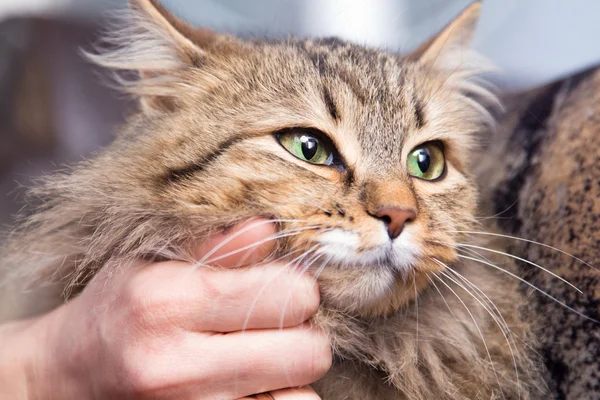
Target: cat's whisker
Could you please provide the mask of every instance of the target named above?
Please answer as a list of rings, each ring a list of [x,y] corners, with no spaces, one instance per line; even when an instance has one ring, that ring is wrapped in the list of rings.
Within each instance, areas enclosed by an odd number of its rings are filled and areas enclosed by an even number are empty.
[[[584,293],[580,289],[575,286],[565,279],[556,274],[549,270],[537,264],[530,261],[514,255],[496,250],[484,247],[468,244],[464,244],[459,243],[455,244],[451,244],[439,241],[429,241],[432,243],[436,243],[456,250],[460,250],[461,248],[466,251],[469,248],[473,248],[498,254],[506,256],[518,260],[536,267],[546,272],[556,278],[562,281],[572,287],[580,293]],[[475,253],[479,256],[485,258],[478,253]]]
[[[314,276],[314,281],[316,282],[327,264],[331,261],[333,257],[331,256],[315,271]]]
[[[441,274],[444,276],[463,290],[477,302],[492,318],[500,330],[507,344],[507,346],[511,355],[515,372],[515,376],[518,390],[518,397],[521,398],[521,386],[517,364],[514,351],[518,351],[516,344],[509,328],[500,322],[497,316],[489,307],[489,305],[485,304],[481,297],[476,295],[463,284],[445,273]],[[447,272],[457,273],[457,272],[449,268],[448,267]],[[490,360],[495,374],[497,373],[491,359]],[[498,376],[496,376],[500,389],[501,387],[498,378]],[[459,273],[456,278],[463,277]]]
[[[501,215],[505,213],[515,206],[519,201],[521,196],[521,194],[519,194],[519,195],[516,200],[515,200],[507,207],[502,211],[495,214],[491,216],[476,217],[474,218],[480,221],[481,221],[498,218]],[[501,218],[507,219],[510,217],[502,217]]]
[[[312,253],[311,255],[305,263],[300,269],[299,273],[292,285],[292,288],[296,286],[301,276],[303,276],[310,267],[320,258],[320,254],[315,254],[314,251],[320,246],[317,244],[310,249],[308,253]],[[289,296],[287,297],[281,309],[279,328],[283,329],[284,314],[288,304],[291,298],[291,291]],[[294,268],[300,267],[300,264],[304,262],[305,257],[304,257],[295,263]]]
[[[283,238],[298,235],[302,232],[308,230],[318,229],[318,226],[306,226],[308,227],[303,227],[291,229],[287,231],[282,231],[261,240],[229,252],[212,258],[207,260],[204,259],[197,262],[194,266],[206,265],[244,251],[251,250],[268,242],[277,240]],[[220,245],[215,247],[221,248],[224,240]],[[214,251],[211,251],[214,255]]]
[[[327,214],[330,215],[332,214],[332,211],[319,204],[314,201],[307,199],[300,199],[294,198],[294,201],[297,201],[313,206]]]
[[[451,230],[456,230],[461,228],[468,229],[474,226],[479,226],[482,224],[472,217],[468,218],[464,218],[459,221],[449,219],[447,220],[439,220],[433,221],[429,223],[429,227],[433,229],[442,229],[446,232],[449,232]]]
[[[431,280],[431,275],[427,275],[429,281],[433,286],[436,290],[445,304],[447,308],[450,313],[455,319],[455,320],[460,321],[456,315],[454,313],[445,298],[445,297],[440,290],[438,286],[432,278]],[[511,331],[511,335],[517,337],[518,339],[518,336],[514,335]],[[448,342],[451,343],[453,342]]]
[[[518,368],[515,353],[519,356],[519,351],[514,339],[515,335],[510,328],[499,309],[489,297],[479,288],[464,276],[441,261],[437,260],[447,268],[447,271],[453,274],[480,295],[475,296],[475,293],[472,293],[464,288],[462,289],[468,292],[488,313],[492,318],[500,330],[505,339],[513,360],[513,364],[515,369],[515,374],[519,391],[519,397],[520,399],[521,387]]]
[[[456,248],[456,251],[461,253],[463,254],[470,255],[476,257],[478,257],[483,260],[490,262],[492,262],[490,259],[479,252],[473,249],[467,248]]]
[[[251,316],[261,295],[263,294],[265,290],[273,280],[277,278],[286,268],[282,268],[274,274],[265,282],[264,282],[259,290],[256,294],[247,312],[241,331],[242,333],[246,332]],[[236,389],[239,381],[239,371],[240,370],[236,369],[234,384]],[[308,251],[297,257],[299,258],[308,253]],[[289,261],[288,265],[294,262],[293,261]]]
[[[416,324],[416,340],[418,344],[419,338],[419,311],[418,298],[418,294],[416,282],[416,272],[417,271],[413,270],[413,284],[415,296],[414,305],[415,303]]]
[[[296,236],[293,234],[298,234],[302,232],[308,230],[317,229],[320,227],[316,226],[309,226],[293,228],[281,231],[278,232],[280,236],[274,235],[278,237],[272,238],[266,238],[262,240],[270,241],[292,236]],[[252,253],[252,251],[248,251],[240,260],[239,264],[243,266],[247,259]]]
[[[311,258],[310,258],[304,267],[301,270],[298,276],[294,281],[292,287],[295,287],[300,277],[304,275],[317,261],[322,255],[316,254]],[[284,314],[287,307],[291,298],[291,294],[287,297],[281,310],[279,327],[283,330],[283,324],[285,315]],[[329,259],[324,260],[320,266],[317,270],[319,274],[325,267],[332,258],[327,258]],[[316,274],[313,278],[313,281],[315,281],[319,278]],[[315,249],[319,245],[315,245],[311,250]],[[298,261],[297,266],[303,261],[301,260]]]
[[[242,332],[246,331],[249,321],[256,305],[260,297],[264,292],[271,282],[287,269],[286,267],[294,265],[294,263],[299,262],[305,257],[313,251],[316,246],[305,251],[300,255],[286,263],[286,265],[284,266],[267,281],[262,285],[260,290],[256,294],[253,301],[250,306],[248,311],[242,328]],[[285,305],[282,309],[285,310]]]
[[[433,286],[436,290],[445,304],[447,308],[450,313],[454,318],[456,321],[461,322],[458,318],[454,313],[446,300],[445,296],[442,293],[438,286],[435,282],[431,277],[431,275],[427,274],[427,277],[429,281]],[[448,342],[451,343],[453,342]]]
[[[206,260],[221,248],[236,238],[254,228],[272,223],[288,222],[289,223],[295,222],[296,223],[303,223],[307,222],[302,220],[284,219],[276,219],[270,220],[260,221],[247,226],[231,235],[227,237],[227,239],[220,243],[216,246],[203,257],[199,262],[199,264],[207,264]]]
[[[324,229],[317,226],[307,226],[303,227],[299,227],[290,229],[286,231],[283,231],[264,240],[274,240],[284,237],[296,235],[308,229],[319,229],[320,232],[325,232],[331,229]],[[299,266],[303,261],[306,256],[314,252],[321,244],[316,244],[309,249],[303,252],[301,255],[290,261],[285,266],[281,268],[281,271],[285,270],[287,266]],[[249,311],[244,324],[244,330],[246,329],[247,323],[259,297],[268,285],[271,280],[261,287],[261,289],[255,298]],[[301,275],[306,272],[313,262],[321,256],[317,253],[313,259],[309,260],[306,267],[303,268],[300,274]],[[288,298],[282,308],[282,313],[280,319],[280,327],[283,327],[283,322],[285,310],[287,306]],[[287,258],[292,253],[288,253],[280,257],[279,259]],[[263,241],[245,247],[253,247],[262,243]],[[293,252],[297,252],[301,250],[296,250]],[[223,255],[228,257],[229,254]],[[214,262],[217,258],[213,258]],[[238,252],[236,251],[230,253],[234,253]]]
[[[300,248],[296,249],[295,249],[287,251],[286,253],[276,258],[267,260],[270,263],[276,263],[287,259],[291,256],[299,252],[305,251],[307,251]]]
[[[489,360],[493,370],[499,387],[504,397],[504,393],[502,391],[502,387],[493,362],[489,348],[480,327],[471,311],[466,304],[458,294],[442,279],[438,276],[434,274],[434,277],[451,291],[456,297],[463,306],[469,315],[473,322],[481,338]],[[442,275],[448,277],[447,275],[442,272]]]
[[[452,310],[446,300],[444,295],[442,293],[439,288],[431,277],[431,275],[427,274],[427,277],[429,281],[434,287],[439,294],[446,306],[452,316],[458,321],[458,319],[457,317]]]
[[[489,266],[493,268],[501,271],[529,286],[535,290],[541,293],[555,302],[578,315],[586,319],[596,323],[600,323],[599,321],[584,314],[574,309],[563,302],[562,302],[526,280],[511,272],[499,267],[493,263],[489,263],[480,259],[463,255],[458,255],[458,257],[478,262]]]
[[[503,272],[536,290],[560,305],[580,316],[593,322],[600,323],[599,321],[584,314],[574,309],[563,302],[552,296],[526,280],[519,276],[488,261],[485,261],[479,258],[467,256],[461,254],[457,254],[458,257],[478,262],[487,265]],[[446,243],[438,241],[434,242],[460,251],[460,248],[457,248],[453,245]],[[483,250],[487,250],[491,251],[491,249],[483,248],[479,247]],[[501,254],[507,255],[506,253],[497,252]],[[528,263],[530,263],[526,260],[522,260]],[[468,249],[462,249],[464,251]],[[517,256],[508,255],[514,257]]]
[[[292,289],[286,299],[281,309],[280,319],[279,324],[279,329],[282,330],[284,321],[285,314],[285,310],[287,309],[289,302],[291,298],[291,294],[293,290],[297,284],[299,280],[314,263],[320,257],[315,256],[307,262],[306,266],[304,266],[294,281],[292,285]],[[284,370],[287,381],[291,384],[292,381],[287,368]],[[310,253],[314,249],[318,247],[318,245],[314,245],[306,254]],[[303,259],[299,259],[296,263],[295,268],[299,266]],[[322,268],[326,263],[326,261],[323,261]]]
[[[279,269],[279,271],[272,276],[268,281],[264,282],[260,289],[255,296],[248,310],[242,327],[241,332],[245,332],[246,331],[252,314],[260,297],[264,292],[271,282],[275,279],[282,273],[286,270],[286,267],[290,266],[297,262],[298,264],[305,257],[313,251],[312,247],[311,249],[305,250],[301,255],[297,257],[292,260],[288,261],[286,265]],[[299,252],[302,249],[297,249],[286,253],[286,254],[276,259],[270,262],[275,262],[288,257],[292,254]],[[235,384],[237,384],[239,378],[238,373],[236,370],[236,372]],[[284,323],[280,322],[280,327],[282,327]],[[283,307],[284,311],[287,305]]]
[[[449,231],[447,232],[466,233],[466,234],[483,235],[501,237],[529,243],[537,245],[551,249],[560,253],[566,255],[575,260],[581,263],[598,272],[600,272],[600,270],[596,268],[590,264],[579,258],[565,251],[550,245],[532,240],[527,239],[509,235],[494,233],[490,232],[472,231]]]
[[[490,252],[497,254],[506,256],[523,262],[536,267],[540,269],[570,286],[576,290],[580,293],[584,293],[580,289],[565,279],[561,277],[555,273],[533,262],[517,256],[504,252],[484,247],[475,245],[467,244],[461,244],[459,243],[455,245],[458,247],[468,247]]]
[[[512,335],[508,325],[504,318],[499,309],[489,297],[482,290],[469,280],[457,271],[444,264],[449,272],[453,273],[458,278],[464,282],[467,285],[476,291],[479,295],[481,300],[485,300],[486,304],[487,304],[494,309],[490,308],[490,312],[491,312],[500,319],[504,328]],[[491,314],[492,318],[495,317]]]
[[[491,263],[491,261],[484,256],[483,256],[479,253],[470,249],[457,249],[457,251],[477,256],[479,256],[478,260],[484,261],[484,260]],[[512,334],[512,336],[517,339],[521,342],[532,351],[539,355],[539,354],[535,348],[534,348],[522,338],[517,335]],[[482,290],[481,293],[485,295],[485,294]]]

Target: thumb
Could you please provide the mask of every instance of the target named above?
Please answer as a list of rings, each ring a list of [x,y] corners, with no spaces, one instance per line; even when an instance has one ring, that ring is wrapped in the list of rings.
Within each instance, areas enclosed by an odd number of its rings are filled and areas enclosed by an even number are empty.
[[[194,255],[198,261],[211,265],[230,268],[253,264],[261,260],[270,254],[274,250],[276,242],[274,236],[277,232],[274,222],[264,219],[252,219],[237,225],[230,229],[214,234],[197,246],[194,250]]]

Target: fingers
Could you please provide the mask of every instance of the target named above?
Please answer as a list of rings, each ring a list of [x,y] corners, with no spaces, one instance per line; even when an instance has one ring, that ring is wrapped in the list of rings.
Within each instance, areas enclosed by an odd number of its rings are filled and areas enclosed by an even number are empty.
[[[293,388],[272,392],[271,394],[274,400],[319,400],[321,399],[313,389],[309,387],[302,387],[300,388]]]
[[[319,305],[319,291],[314,279],[282,263],[232,269],[237,265],[245,265],[265,256],[272,250],[271,238],[275,233],[274,223],[254,220],[210,239],[198,248],[197,257],[226,268],[194,267],[189,263],[177,261],[157,262],[138,261],[115,268],[106,268],[94,277],[84,292],[70,303],[69,312],[76,316],[70,319],[81,325],[75,337],[82,338],[78,346],[100,371],[105,371],[106,393],[119,393],[126,397],[132,393],[144,394],[151,398],[195,398],[199,393],[206,398],[234,398],[310,384],[325,374],[332,362],[330,344],[325,335],[299,325],[315,313]],[[273,392],[274,396],[291,396],[290,392]],[[235,252],[245,247],[249,252]]]
[[[201,278],[203,292],[199,301],[207,306],[199,304],[204,313],[194,312],[190,319],[196,324],[196,329],[223,332],[251,329],[283,328],[298,325],[305,321],[317,311],[321,299],[315,279],[308,275],[301,275],[285,264],[271,264],[244,270],[236,270],[207,271]]]
[[[316,394],[316,392],[309,387],[303,387],[299,388],[292,388],[280,390],[268,393],[263,393],[241,399],[239,400],[318,400],[322,399]]]
[[[238,330],[280,328],[299,325],[316,312],[319,304],[319,292],[316,282],[308,275],[301,275],[290,266],[282,263],[236,269],[212,269],[206,266],[193,267],[187,263],[171,261],[159,263],[140,263],[134,268],[128,269],[129,278],[125,280],[125,296],[118,297],[120,301],[128,301],[138,319],[151,321],[155,325],[144,328],[161,329],[160,322],[171,325],[179,323],[181,328],[194,331],[230,332]],[[210,259],[222,257],[219,261],[229,265],[240,264],[244,257],[240,253],[232,254],[231,246],[250,246],[253,240],[263,240],[275,231],[274,224],[266,220],[253,220],[235,227],[226,234],[219,234],[198,248],[198,255]],[[271,251],[272,245],[267,243],[253,248],[253,257],[260,257]]]
[[[160,358],[146,368],[160,368],[161,380],[167,382],[198,382],[209,398],[238,398],[256,393],[267,392],[284,388],[308,385],[324,376],[332,364],[331,348],[328,339],[324,334],[304,326],[281,330],[237,332],[230,334],[214,335],[207,338],[197,335],[187,337],[181,345],[164,355],[170,359]],[[292,398],[292,393],[276,393],[283,399]],[[165,371],[163,365],[178,365]],[[156,375],[149,371],[150,376]],[[199,383],[198,376],[202,377]]]
[[[277,231],[274,223],[264,219],[252,219],[223,232],[220,232],[210,237],[194,249],[195,258],[205,264],[210,264],[215,266],[228,267],[239,267],[245,265],[251,265],[263,259],[274,249],[276,241],[272,238],[276,235]]]
[[[272,264],[250,268],[209,270],[203,267],[193,268],[187,263],[171,261],[153,264],[139,270],[130,277],[126,290],[127,295],[120,299],[128,302],[138,318],[146,319],[156,326],[144,328],[155,329],[162,323],[168,324],[179,323],[182,328],[193,331],[228,332],[250,329],[284,328],[301,324],[317,311],[320,299],[316,281],[311,276],[294,271],[287,264]]]

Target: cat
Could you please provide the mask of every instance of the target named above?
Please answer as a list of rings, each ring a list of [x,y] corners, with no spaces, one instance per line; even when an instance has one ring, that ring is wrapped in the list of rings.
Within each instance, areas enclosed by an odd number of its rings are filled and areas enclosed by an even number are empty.
[[[191,27],[154,0],[133,0],[128,26],[108,37],[109,46],[87,56],[94,62],[117,73],[122,89],[139,100],[139,110],[122,128],[113,144],[95,157],[47,179],[31,190],[28,216],[21,221],[2,255],[2,268],[46,297],[43,303],[35,295],[29,303],[50,308],[77,294],[97,271],[140,257],[191,260],[189,245],[218,230],[255,216],[271,218],[279,227],[277,257],[284,257],[313,274],[320,284],[322,306],[311,322],[328,332],[334,351],[334,366],[314,387],[324,399],[526,399],[542,397],[544,390],[535,356],[535,339],[523,310],[527,302],[517,289],[517,282],[473,256],[475,243],[468,233],[477,223],[477,193],[471,162],[479,134],[493,126],[496,100],[490,85],[483,79],[490,69],[467,49],[482,6],[475,2],[431,40],[407,55],[359,46],[336,39],[262,41],[246,40]],[[22,315],[44,310],[29,308]]]

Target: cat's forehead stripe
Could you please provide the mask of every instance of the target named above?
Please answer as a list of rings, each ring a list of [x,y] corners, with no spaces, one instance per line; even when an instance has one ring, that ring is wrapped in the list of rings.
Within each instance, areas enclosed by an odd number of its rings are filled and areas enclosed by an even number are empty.
[[[337,107],[334,101],[327,83],[326,82],[326,67],[325,63],[324,58],[320,53],[309,53],[309,57],[313,64],[317,70],[321,79],[322,93],[323,99],[327,107],[328,111],[330,115],[334,121],[338,121],[340,119],[340,115]]]
[[[343,42],[338,39],[334,39],[330,45],[325,45],[330,41],[319,41],[316,48],[311,45],[315,44],[309,41],[303,43],[302,49],[306,51],[308,57],[315,67],[322,79],[330,79],[334,75],[342,81],[360,101],[362,104],[366,104],[370,96],[367,90],[360,85],[356,78],[350,76],[344,68],[333,68],[329,65],[331,52],[336,51],[341,54],[335,54],[339,58],[351,59],[354,64],[359,68],[361,63],[358,62],[356,55],[350,57],[351,51],[351,45]]]
[[[332,117],[334,121],[339,121],[340,119],[340,115],[336,106],[333,99],[329,89],[326,85],[323,85],[323,97],[329,113],[331,117]]]
[[[339,120],[340,116],[339,110],[345,107],[335,104],[336,98],[328,84],[345,85],[366,112],[381,114],[371,118],[371,122],[377,121],[388,126],[384,127],[380,125],[379,129],[390,129],[394,124],[392,115],[398,112],[412,113],[412,126],[403,126],[404,129],[420,129],[426,124],[425,108],[421,101],[416,96],[416,90],[406,87],[409,81],[406,68],[398,55],[378,52],[373,50],[367,49],[336,39],[326,39],[314,42],[310,41],[300,42],[298,48],[304,51],[317,70],[323,85],[323,98],[330,114],[334,120]],[[370,135],[369,140],[374,137]]]
[[[420,100],[416,98],[414,100],[414,105],[416,121],[416,125],[417,129],[421,129],[425,124],[425,119],[423,106]]]

